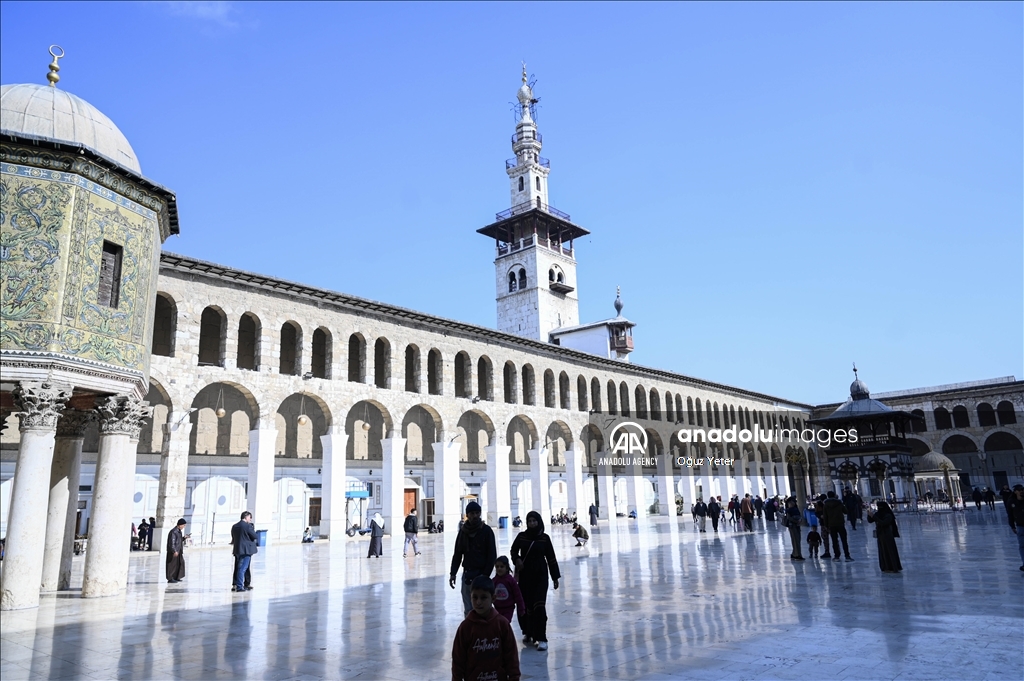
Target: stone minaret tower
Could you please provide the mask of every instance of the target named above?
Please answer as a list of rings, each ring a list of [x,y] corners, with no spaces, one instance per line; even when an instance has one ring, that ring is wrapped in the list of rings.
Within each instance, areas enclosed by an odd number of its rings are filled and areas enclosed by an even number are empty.
[[[534,119],[533,106],[537,101],[528,82],[524,64],[522,84],[517,94],[519,119],[511,142],[515,157],[506,161],[506,171],[510,180],[511,208],[496,215],[496,222],[477,231],[496,240],[495,274],[496,280],[497,326],[500,331],[549,342],[549,333],[557,329],[579,325],[576,267],[573,240],[590,232],[570,222],[569,215],[550,206],[548,196],[549,161],[541,156],[542,140]]]

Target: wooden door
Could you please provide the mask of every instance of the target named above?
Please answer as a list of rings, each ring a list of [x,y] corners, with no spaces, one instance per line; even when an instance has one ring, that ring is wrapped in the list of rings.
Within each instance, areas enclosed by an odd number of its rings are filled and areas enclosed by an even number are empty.
[[[308,526],[313,527],[317,527],[320,525],[321,517],[321,504],[322,498],[318,497],[311,497],[309,503]]]
[[[415,489],[406,489],[404,492],[404,511],[407,516],[412,509],[416,508],[417,502],[417,495]]]

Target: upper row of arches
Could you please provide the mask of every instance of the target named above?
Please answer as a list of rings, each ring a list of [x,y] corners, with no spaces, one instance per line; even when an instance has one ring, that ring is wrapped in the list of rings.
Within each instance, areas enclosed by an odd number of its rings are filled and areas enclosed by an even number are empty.
[[[412,342],[399,350],[404,369],[401,385],[393,384],[393,345],[386,337],[368,339],[358,332],[349,335],[347,361],[339,374],[332,355],[334,344],[331,330],[318,326],[307,344],[300,324],[286,320],[279,329],[278,372],[282,374],[372,384],[379,388],[492,401],[594,413],[604,413],[704,427],[729,428],[734,425],[750,429],[755,422],[763,428],[803,426],[802,418],[776,415],[738,406],[683,395],[613,380],[577,375],[574,400],[570,374],[545,368],[539,378],[530,362],[518,366],[510,360],[501,365],[501,387],[495,388],[495,370],[493,360],[484,354],[474,359],[465,351],[457,352],[451,369],[454,375],[448,378],[442,354],[437,348],[421,348]],[[208,306],[201,313],[198,356],[200,366],[226,366],[228,325],[226,314],[217,306]],[[239,318],[234,363],[238,369],[260,371],[268,354],[262,347],[263,330],[260,318],[248,311]],[[177,315],[173,300],[164,293],[158,294],[152,348],[155,355],[173,356]],[[309,364],[304,363],[303,352],[308,348]],[[372,368],[368,371],[368,354],[372,351]]]
[[[1014,406],[1009,400],[1003,400],[998,403],[994,409],[990,403],[984,402],[978,404],[976,410],[976,420],[972,423],[971,415],[968,409],[962,405],[955,406],[951,411],[939,406],[932,411],[936,430],[964,429],[972,427],[990,427],[1010,425],[1017,423]],[[924,410],[915,409],[910,412],[922,418],[912,422],[911,427],[912,432],[927,432],[927,427]]]

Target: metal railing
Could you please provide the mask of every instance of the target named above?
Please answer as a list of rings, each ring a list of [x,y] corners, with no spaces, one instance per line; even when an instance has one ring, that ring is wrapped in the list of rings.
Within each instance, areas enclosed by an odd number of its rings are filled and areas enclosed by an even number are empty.
[[[500,212],[496,214],[496,221],[500,221],[505,220],[515,215],[526,212],[532,209],[540,209],[550,214],[563,219],[567,221],[571,221],[570,215],[551,206],[540,202],[535,201],[533,202],[524,202],[504,211]]]
[[[497,255],[504,255],[535,245],[546,248],[570,257],[574,257],[574,251],[570,248],[541,236],[534,237],[530,236],[511,243],[503,244],[497,246]]]
[[[511,142],[514,144],[520,141],[529,140],[534,139],[539,142],[543,142],[542,134],[538,131],[528,131],[522,135],[517,131],[511,135]]]
[[[542,167],[550,169],[550,163],[549,159],[542,157],[538,157],[537,163]],[[517,158],[506,159],[506,170],[517,167]]]

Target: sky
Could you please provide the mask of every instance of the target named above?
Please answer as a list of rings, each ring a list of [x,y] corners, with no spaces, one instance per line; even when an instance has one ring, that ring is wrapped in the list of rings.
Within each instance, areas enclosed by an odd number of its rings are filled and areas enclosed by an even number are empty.
[[[182,234],[163,244],[168,251],[494,328],[494,242],[475,232],[511,204],[503,160],[512,156],[513,104],[524,60],[536,83],[544,156],[551,159],[550,202],[592,233],[576,243],[581,322],[612,317],[616,286],[621,286],[625,316],[636,323],[633,362],[808,403],[840,402],[847,397],[853,361],[873,393],[1024,374],[1024,11],[1021,3],[655,3],[338,4],[193,2],[109,3],[0,3],[0,81],[44,83],[51,43],[64,47],[60,86],[88,101],[113,119],[131,142],[146,177],[177,192]]]

